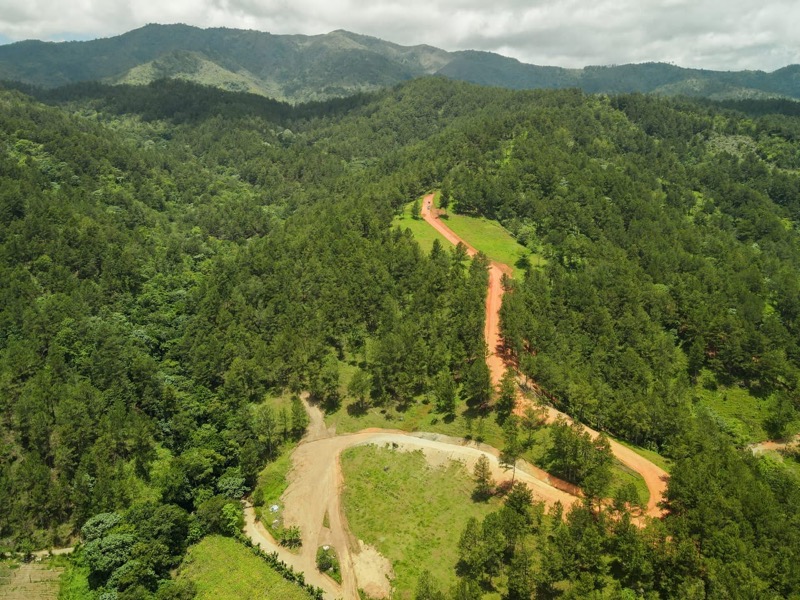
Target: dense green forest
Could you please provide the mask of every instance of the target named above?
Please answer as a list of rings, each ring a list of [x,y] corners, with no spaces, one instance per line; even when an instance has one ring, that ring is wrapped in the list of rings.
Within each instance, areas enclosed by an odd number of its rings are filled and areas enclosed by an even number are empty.
[[[473,598],[493,588],[508,597],[780,598],[800,592],[799,484],[791,469],[745,449],[745,439],[697,398],[709,388],[740,391],[763,410],[763,426],[770,435],[787,435],[796,428],[800,371],[800,239],[800,121],[788,104],[714,104],[638,96],[589,96],[577,91],[511,92],[431,78],[411,82],[385,92],[298,107],[173,81],[132,88],[85,84],[54,91],[0,89],[0,507],[0,544],[21,549],[67,544],[82,530],[91,585],[130,598],[190,593],[164,582],[189,543],[208,533],[231,533],[237,521],[238,499],[253,488],[259,470],[303,431],[301,416],[272,408],[270,397],[307,392],[330,409],[342,402],[338,373],[343,360],[359,364],[352,395],[363,405],[407,405],[450,379],[463,385],[477,410],[486,410],[483,326],[486,262],[437,245],[425,256],[409,233],[389,228],[394,213],[426,191],[441,188],[452,210],[497,219],[521,242],[547,259],[544,267],[523,266],[508,287],[500,318],[506,342],[522,373],[557,404],[587,423],[672,458],[666,518],[641,530],[630,525],[622,504],[574,508],[564,522],[511,493],[499,515],[470,526],[470,544],[485,554],[465,557],[457,598]],[[505,574],[508,565],[531,576],[521,582]],[[422,582],[420,597],[436,597],[435,585]]]

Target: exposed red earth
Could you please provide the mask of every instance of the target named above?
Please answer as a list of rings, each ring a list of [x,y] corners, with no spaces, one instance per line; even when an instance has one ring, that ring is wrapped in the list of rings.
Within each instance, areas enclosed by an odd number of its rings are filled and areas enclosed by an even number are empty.
[[[503,342],[499,328],[499,312],[504,291],[501,281],[503,273],[511,275],[511,269],[506,265],[492,261],[489,270],[489,287],[487,295],[485,337],[489,350],[487,361],[491,374],[493,385],[497,386],[508,367],[503,359]],[[620,462],[641,475],[647,486],[650,495],[645,514],[652,517],[662,517],[663,512],[658,505],[664,497],[668,475],[665,471],[629,448],[613,440],[609,440],[613,454]],[[430,194],[423,199],[420,216],[453,244],[464,243],[470,256],[477,254],[477,250],[468,244],[450,229],[439,217],[438,211],[433,207],[434,195]],[[547,407],[547,422],[552,424],[560,415],[572,424],[572,418],[551,407]],[[519,394],[515,412],[522,414],[531,401]],[[586,430],[595,438],[600,434],[587,426]]]
[[[500,467],[498,459],[499,451],[492,447],[438,434],[407,432],[383,429],[369,429],[351,434],[336,435],[336,430],[327,428],[320,409],[305,403],[311,422],[306,435],[292,454],[292,469],[288,475],[289,485],[281,500],[284,526],[297,525],[301,530],[303,545],[296,553],[278,545],[263,525],[257,521],[253,507],[245,504],[245,533],[258,545],[271,552],[277,552],[281,560],[304,573],[306,581],[322,589],[326,599],[358,600],[358,589],[362,589],[372,597],[383,598],[391,595],[392,565],[377,550],[356,539],[349,530],[340,499],[344,483],[339,459],[342,451],[350,447],[367,444],[388,445],[399,451],[421,450],[430,464],[436,465],[448,460],[461,461],[470,472],[481,455],[489,457],[493,477],[499,482],[510,479],[509,473]],[[499,312],[503,297],[502,276],[513,271],[506,265],[493,261],[489,265],[489,286],[486,302],[485,338],[489,349],[487,360],[493,384],[498,384],[507,367],[503,358],[499,321]],[[535,496],[550,506],[558,502],[567,508],[579,499],[579,489],[523,461],[518,461],[516,480],[527,484]],[[646,459],[618,443],[611,440],[611,450],[621,462],[642,475],[651,494],[645,514],[657,517],[662,515],[657,506],[665,491],[666,473]],[[423,199],[420,216],[453,244],[463,243],[473,257],[478,251],[459,237],[439,219],[431,194]],[[335,547],[340,563],[342,586],[316,569],[316,551],[321,544]],[[560,416],[570,419],[555,409],[547,408],[547,418],[550,423]],[[523,411],[527,400],[520,393],[516,411]],[[599,434],[588,428],[592,435]]]
[[[799,434],[786,441],[767,440],[767,441],[751,444],[749,447],[754,454],[759,454],[765,451],[775,451],[780,452],[786,450],[794,450],[800,447],[800,434]]]

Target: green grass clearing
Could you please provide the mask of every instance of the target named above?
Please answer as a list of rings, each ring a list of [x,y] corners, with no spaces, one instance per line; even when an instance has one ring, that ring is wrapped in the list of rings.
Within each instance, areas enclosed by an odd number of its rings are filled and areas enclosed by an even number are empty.
[[[454,568],[457,562],[459,538],[469,518],[481,519],[500,505],[495,499],[487,503],[474,503],[471,498],[475,483],[459,462],[436,468],[428,465],[421,451],[403,452],[372,446],[350,448],[342,454],[342,468],[346,484],[343,494],[343,506],[353,534],[364,542],[374,545],[392,564],[396,575],[394,599],[407,600],[412,599],[421,571],[429,570],[441,589],[448,589],[456,580]]]
[[[424,253],[429,254],[433,245],[434,240],[438,239],[444,249],[452,248],[453,246],[448,240],[437,231],[429,225],[422,219],[413,219],[411,215],[411,209],[414,202],[410,202],[404,208],[402,215],[395,217],[392,222],[392,227],[399,226],[401,230],[410,229],[414,237],[419,244]]]
[[[518,242],[510,233],[497,222],[481,217],[471,217],[450,212],[441,217],[443,221],[451,230],[468,243],[485,254],[492,260],[502,263],[513,269],[515,274],[519,269],[516,265],[521,258],[527,257],[532,266],[542,266],[547,263],[542,256],[533,253],[527,248]],[[439,193],[434,197],[438,206]]]
[[[363,414],[353,412],[351,405],[353,401],[348,398],[344,398],[338,410],[325,416],[327,426],[335,426],[337,434],[356,432],[366,428],[375,428],[396,429],[409,432],[424,431],[443,434],[455,437],[475,439],[496,447],[502,447],[502,430],[491,413],[485,417],[469,418],[466,405],[461,402],[457,405],[455,418],[450,418],[440,413],[434,412],[434,404],[418,401],[410,404],[403,411],[393,404],[382,407],[372,407]]]
[[[747,389],[737,386],[730,386],[718,384],[713,373],[707,370],[703,370],[698,377],[696,386],[693,391],[697,404],[710,411],[733,436],[736,441],[742,445],[765,440],[769,437],[763,426],[769,410],[771,398],[758,398],[752,395]]]
[[[234,539],[216,535],[205,538],[189,549],[178,571],[178,580],[192,580],[197,588],[197,600],[258,600],[269,599],[294,600],[307,600],[312,597],[298,586],[287,581],[248,549]]]

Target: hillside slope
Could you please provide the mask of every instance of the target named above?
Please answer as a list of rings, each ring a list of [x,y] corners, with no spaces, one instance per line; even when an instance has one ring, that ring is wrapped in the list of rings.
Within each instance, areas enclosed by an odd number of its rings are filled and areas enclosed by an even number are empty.
[[[83,42],[50,43],[30,40],[0,47],[0,78],[48,87],[89,80],[144,84],[160,78],[180,78],[233,91],[246,91],[293,102],[325,99],[390,86],[415,77],[434,74],[479,84],[518,89],[578,87],[588,92],[617,93],[641,92],[729,99],[790,97],[800,99],[800,67],[792,65],[768,74],[761,71],[723,72],[683,68],[663,63],[652,63],[572,69],[526,64],[515,59],[488,52],[467,51],[449,52],[427,45],[403,46],[372,37],[339,30],[322,35],[275,35],[265,32],[219,28],[201,29],[185,25],[150,25],[114,37]]]

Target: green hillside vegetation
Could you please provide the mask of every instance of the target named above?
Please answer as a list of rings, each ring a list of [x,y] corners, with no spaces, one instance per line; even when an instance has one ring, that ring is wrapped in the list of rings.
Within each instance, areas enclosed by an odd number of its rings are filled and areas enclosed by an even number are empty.
[[[458,558],[457,544],[460,533],[470,518],[483,518],[495,504],[472,501],[472,494],[475,486],[472,477],[459,463],[451,462],[439,467],[430,467],[421,452],[402,452],[370,445],[348,449],[342,456],[342,467],[345,483],[343,498],[344,511],[353,534],[359,539],[376,547],[392,564],[396,576],[393,582],[394,598],[410,600],[413,596],[418,580],[423,570],[429,570],[440,585],[448,587],[456,581],[455,569]]]
[[[724,385],[719,385],[711,373],[705,370],[698,375],[698,381],[694,392],[697,405],[709,411],[713,417],[719,419],[723,428],[741,445],[767,439],[771,436],[765,429],[768,413],[775,398],[760,398],[755,396],[747,390],[738,386]]]
[[[124,74],[110,82],[115,84],[146,85],[154,81],[167,78],[185,80],[230,91],[247,92],[261,95],[266,97],[281,98],[280,87],[271,86],[248,72],[232,72],[209,60],[201,54],[183,51],[175,51],[152,61],[134,67]]]
[[[84,600],[92,597],[92,591],[89,584],[89,571],[88,567],[78,565],[71,561],[66,567],[64,572],[61,577],[58,594],[59,600]]]
[[[165,77],[188,80],[232,91],[246,91],[290,102],[321,100],[383,89],[416,77],[434,74],[482,85],[519,89],[581,89],[587,92],[613,94],[637,92],[731,100],[778,98],[800,98],[796,64],[768,73],[761,71],[720,72],[702,69],[688,69],[663,63],[593,66],[578,69],[533,65],[497,54],[472,50],[449,52],[427,45],[403,46],[368,36],[339,30],[323,35],[276,35],[258,31],[221,28],[200,29],[181,24],[169,25],[151,24],[118,36],[83,42],[51,43],[28,41],[0,46],[0,80],[12,80],[48,87],[95,80],[117,83],[147,84]]]
[[[282,456],[306,425],[292,418],[285,441],[277,399],[306,392],[330,414],[355,428],[360,410],[370,419],[413,417],[421,425],[467,426],[461,415],[446,424],[448,412],[471,408],[476,419],[494,423],[482,338],[487,265],[432,243],[429,253],[391,222],[404,205],[432,189],[445,190],[468,215],[494,220],[546,263],[514,278],[504,299],[501,324],[507,346],[523,373],[573,417],[671,460],[665,519],[643,530],[621,527],[620,505],[583,507],[562,526],[529,525],[524,546],[490,522],[483,545],[497,543],[470,575],[460,570],[457,584],[507,594],[513,572],[535,573],[537,595],[556,597],[693,597],[790,597],[800,586],[796,565],[800,552],[800,485],[791,468],[753,455],[743,444],[757,437],[794,432],[800,401],[800,232],[800,127],[797,116],[776,101],[727,105],[633,95],[589,96],[576,90],[515,92],[426,77],[369,95],[300,107],[171,80],[133,88],[83,84],[52,92],[0,90],[0,383],[0,546],[21,549],[72,544],[87,530],[96,542],[88,560],[92,592],[153,598],[185,553],[202,535],[233,532],[241,495],[252,493],[265,466]],[[456,407],[433,411],[450,389],[461,390]],[[721,392],[740,407],[723,414]],[[586,472],[563,460],[559,468],[584,477]],[[747,139],[730,152],[717,141]],[[735,419],[744,424],[746,436],[728,424]],[[267,486],[279,492],[279,474]]]
[[[178,570],[177,580],[190,582],[195,585],[198,600],[253,600],[265,598],[277,598],[289,600],[310,600],[311,596],[296,585],[288,582],[248,549],[232,538],[215,535],[207,537],[189,549],[185,558]]]

